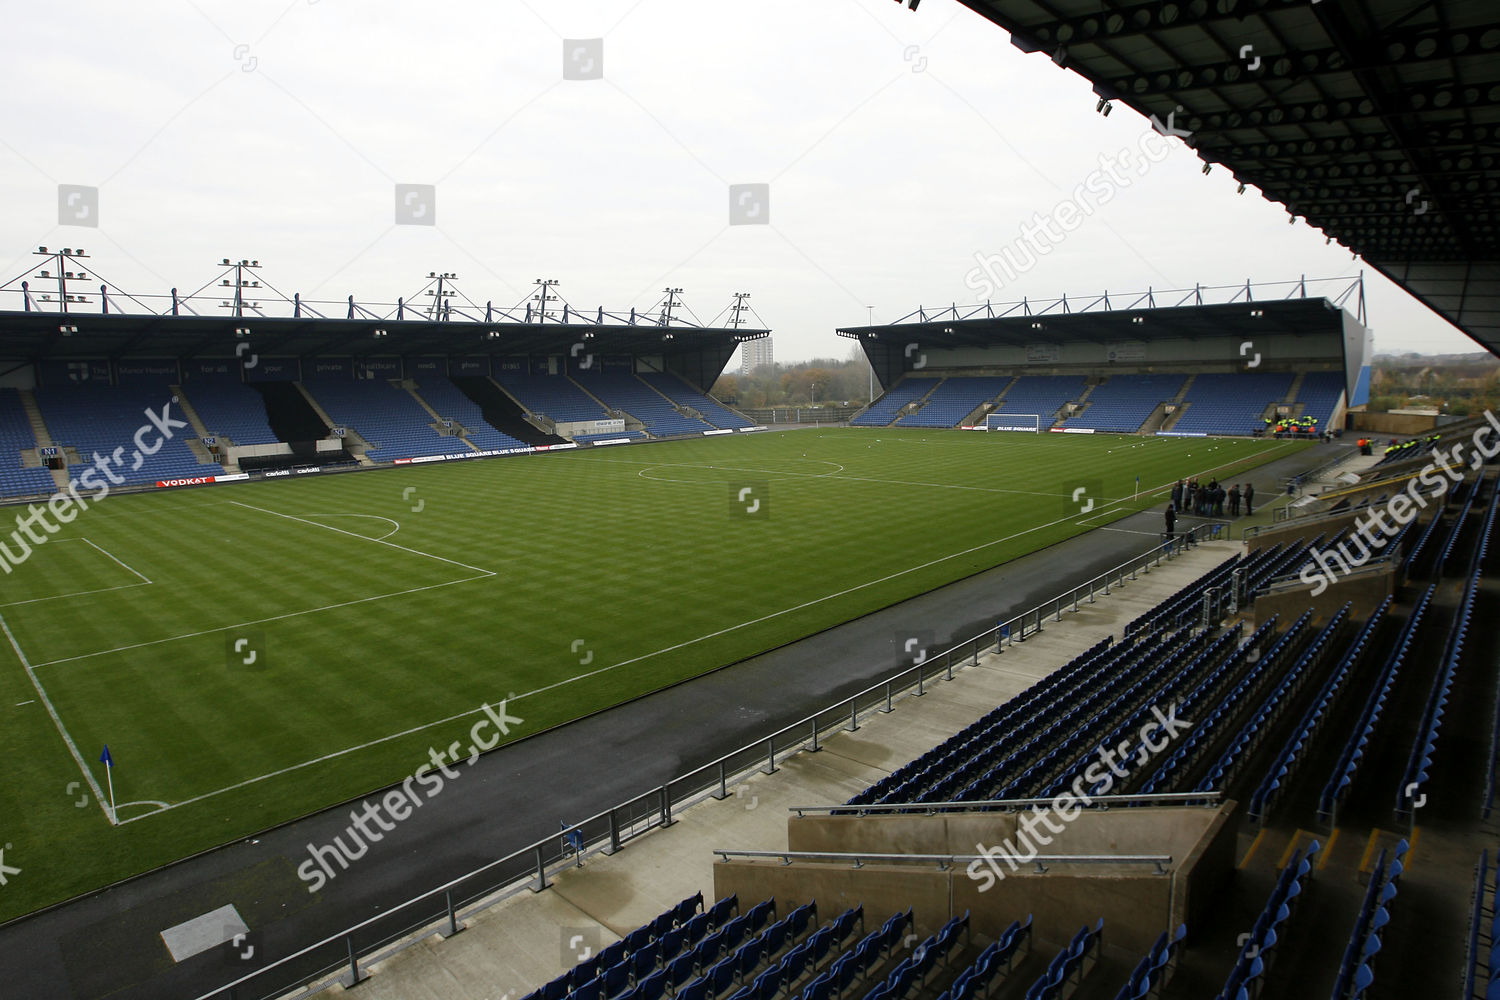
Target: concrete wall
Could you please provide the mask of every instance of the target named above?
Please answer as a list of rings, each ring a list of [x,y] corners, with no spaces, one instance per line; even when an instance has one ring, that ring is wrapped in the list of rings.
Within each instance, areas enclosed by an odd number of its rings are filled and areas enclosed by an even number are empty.
[[[1229,819],[1234,802],[1217,808],[1187,807],[1089,809],[1081,811],[1048,845],[1034,844],[1043,854],[1164,854],[1173,857],[1165,875],[1143,865],[1053,866],[1044,874],[1025,864],[1013,870],[1003,860],[942,870],[935,862],[896,865],[839,861],[782,863],[778,860],[734,860],[715,864],[715,896],[736,892],[743,902],[775,896],[780,911],[816,898],[823,918],[863,902],[868,923],[877,923],[896,911],[913,907],[917,934],[932,934],[953,914],[971,910],[971,926],[976,934],[994,938],[1012,921],[1033,913],[1037,947],[1056,949],[1082,925],[1104,917],[1106,946],[1138,959],[1161,931],[1188,920],[1195,906],[1202,912],[1234,869],[1235,834]],[[872,816],[806,816],[789,819],[788,845],[795,852],[973,855],[1009,840],[1024,855],[1030,848],[1014,840],[1019,813]]]
[[[1401,414],[1357,411],[1350,413],[1351,429],[1362,433],[1400,436],[1426,434],[1436,427],[1437,419],[1435,415]]]
[[[801,863],[788,866],[773,860],[734,860],[714,864],[714,897],[737,893],[743,905],[774,896],[779,913],[816,898],[821,919],[828,919],[852,905],[864,905],[867,928],[872,930],[893,913],[912,907],[915,933],[922,937],[935,933],[950,916],[969,911],[972,932],[993,940],[1013,921],[1033,917],[1033,938],[1039,950],[1055,951],[1083,925],[1105,919],[1105,946],[1136,959],[1147,950],[1160,932],[1177,923],[1172,910],[1179,874],[1146,874],[1136,867],[1082,873],[1057,867],[1043,875],[1023,870],[1012,873],[1001,863],[1005,878],[975,879],[962,868],[940,871],[934,866],[895,866]]]
[[[893,854],[977,854],[983,847],[993,847],[1014,837],[1020,813],[993,812],[922,815],[829,816],[815,815],[791,818],[788,822],[788,850],[796,852],[882,853]],[[1178,860],[1188,855],[1205,832],[1215,811],[1199,807],[1084,809],[1058,833],[1049,833],[1045,826],[1036,826],[1038,833],[1051,839],[1049,844],[1033,841],[1043,854],[1167,854]]]
[[[971,911],[971,930],[988,938],[996,937],[1014,920],[1024,920],[1028,913],[1033,916],[1033,944],[1046,955],[1056,951],[1084,924],[1091,926],[1100,918],[1104,919],[1104,944],[1114,952],[1140,959],[1161,932],[1174,922],[1171,909],[1177,872],[1159,875],[1132,872],[1074,874],[1059,868],[1040,875],[1022,871],[1008,874],[985,889],[986,881],[972,879],[961,869],[951,877],[954,912]]]
[[[1317,585],[1297,585],[1257,596],[1244,617],[1250,629],[1257,627],[1273,615],[1281,614],[1281,627],[1288,625],[1310,608],[1314,611],[1314,622],[1325,622],[1347,602],[1352,603],[1351,613],[1358,619],[1366,618],[1387,597],[1395,593],[1397,568],[1389,563],[1358,569],[1351,574],[1338,576],[1317,597],[1312,594]],[[1309,574],[1310,579],[1320,579],[1317,575]]]
[[[1228,799],[1221,809],[1217,810],[1207,830],[1183,859],[1179,869],[1192,875],[1174,880],[1172,910],[1172,931],[1179,923],[1186,923],[1189,930],[1187,941],[1193,941],[1194,929],[1207,921],[1211,912],[1221,906],[1225,887],[1233,877],[1238,858],[1237,815],[1240,804]]]
[[[788,849],[797,852],[813,852],[911,854],[977,854],[976,844],[995,845],[1015,835],[1016,813],[993,812],[989,813],[918,815],[836,816],[815,815],[791,818],[788,822]]]

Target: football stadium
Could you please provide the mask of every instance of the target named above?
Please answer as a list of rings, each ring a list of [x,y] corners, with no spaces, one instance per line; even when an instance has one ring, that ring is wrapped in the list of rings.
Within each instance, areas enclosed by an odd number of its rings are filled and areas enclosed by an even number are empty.
[[[669,286],[653,307],[579,308],[542,278],[512,306],[472,298],[453,273],[433,271],[400,298],[283,293],[259,260],[229,258],[143,291],[104,278],[130,256],[116,244],[53,231],[0,280],[0,616],[6,771],[0,791],[0,996],[42,1000],[203,1000],[354,995],[401,1000],[1105,1000],[1500,996],[1500,822],[1492,816],[1500,745],[1500,653],[1494,632],[1500,416],[1372,412],[1376,335],[1364,275],[1006,296],[1039,241],[976,255],[966,283],[984,302],[918,307],[881,322],[856,305],[828,336],[869,364],[871,394],[826,421],[815,407],[781,423],[713,392],[738,357],[774,332],[742,294],[707,323]],[[1115,4],[969,0],[953,5],[988,45],[1041,54],[1029,71],[1087,80],[1103,118],[1118,104],[1152,121],[1151,139],[1181,147],[1322,232],[1492,354],[1499,353],[1494,138],[1500,22],[1481,4],[1324,3]],[[397,224],[419,224],[433,196],[397,186]],[[593,44],[565,42],[564,80],[591,78]],[[936,4],[897,0],[868,10],[893,23],[933,15]],[[1297,54],[1243,70],[1244,50],[1273,38]],[[767,207],[754,191],[731,193],[731,218]],[[60,219],[98,196],[59,187]]]

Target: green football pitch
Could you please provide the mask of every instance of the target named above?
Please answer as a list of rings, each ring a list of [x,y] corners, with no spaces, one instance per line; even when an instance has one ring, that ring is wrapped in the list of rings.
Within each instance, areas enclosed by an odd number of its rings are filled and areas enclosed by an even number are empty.
[[[402,780],[428,759],[429,748],[467,742],[483,705],[506,699],[513,740],[822,630],[1154,505],[1178,476],[1239,475],[1304,446],[1287,442],[881,429],[768,433],[107,497],[82,513],[0,580],[4,776],[0,778],[0,839],[11,874],[0,901],[4,919]],[[107,743],[116,766],[109,777],[99,755]],[[119,806],[110,822],[108,778]]]

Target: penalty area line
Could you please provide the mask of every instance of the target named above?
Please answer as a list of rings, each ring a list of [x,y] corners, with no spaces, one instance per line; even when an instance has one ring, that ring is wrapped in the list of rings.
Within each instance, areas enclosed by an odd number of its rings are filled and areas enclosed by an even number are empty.
[[[498,575],[493,571],[487,570],[444,557],[414,549],[409,547],[338,528],[303,518],[236,501],[229,501],[236,506],[310,525],[358,539],[383,545],[411,554],[448,563],[487,576]],[[321,515],[325,516],[349,516],[347,515]]]
[[[497,575],[486,571],[484,574],[391,593],[376,595],[304,610],[152,640],[107,649],[43,662],[33,665],[38,668],[78,661],[119,652],[142,648],[239,629],[362,604],[467,583]]]

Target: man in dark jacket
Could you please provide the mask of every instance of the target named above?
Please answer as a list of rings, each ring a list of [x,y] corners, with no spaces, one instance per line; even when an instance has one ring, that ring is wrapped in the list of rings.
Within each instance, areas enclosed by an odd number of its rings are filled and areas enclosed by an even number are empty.
[[[1238,517],[1240,514],[1240,509],[1241,493],[1239,484],[1233,484],[1228,492],[1229,512],[1231,516]]]
[[[1173,536],[1175,532],[1176,511],[1173,504],[1169,503],[1166,508],[1164,516],[1166,533],[1169,538]]]
[[[1242,496],[1245,506],[1245,512],[1247,516],[1253,514],[1253,499],[1254,493],[1252,484],[1248,483],[1243,485]]]

